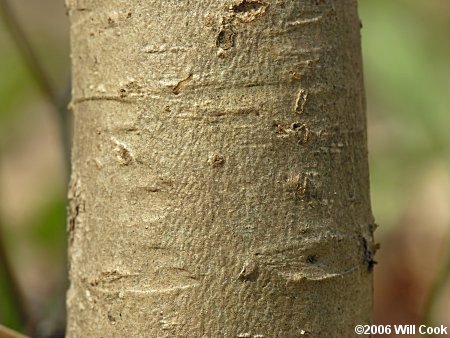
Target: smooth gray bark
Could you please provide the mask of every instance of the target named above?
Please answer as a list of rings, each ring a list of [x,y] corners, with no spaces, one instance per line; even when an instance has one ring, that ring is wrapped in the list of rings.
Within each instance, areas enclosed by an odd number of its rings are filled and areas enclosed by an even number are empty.
[[[236,0],[170,1],[68,0],[71,27],[75,129],[69,221],[70,287],[68,298],[68,337],[301,337],[350,337],[356,324],[370,324],[372,303],[373,225],[369,196],[365,109],[359,27],[355,0],[331,1]]]

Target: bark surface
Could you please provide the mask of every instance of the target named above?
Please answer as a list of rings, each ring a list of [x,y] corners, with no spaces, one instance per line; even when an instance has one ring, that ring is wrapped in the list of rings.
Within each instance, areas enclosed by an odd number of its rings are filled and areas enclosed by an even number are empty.
[[[68,0],[71,32],[75,129],[68,227],[71,285],[67,296],[69,337],[294,337],[351,337],[356,324],[370,323],[372,306],[373,224],[369,196],[365,109],[360,46],[360,27],[355,0],[203,0],[128,0]]]

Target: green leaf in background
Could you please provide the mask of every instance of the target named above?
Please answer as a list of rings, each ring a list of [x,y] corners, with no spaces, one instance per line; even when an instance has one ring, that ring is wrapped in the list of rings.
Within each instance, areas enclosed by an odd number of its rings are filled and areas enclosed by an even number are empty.
[[[21,109],[28,101],[33,92],[32,78],[26,68],[21,57],[17,52],[15,45],[12,43],[0,23],[0,108],[0,141],[6,137],[10,132],[10,126],[20,115]]]
[[[374,211],[382,225],[392,228],[399,220],[409,201],[404,196],[413,196],[416,183],[425,172],[436,163],[449,158],[450,133],[448,132],[450,107],[450,45],[447,40],[450,29],[450,6],[443,1],[399,0],[359,0],[359,12],[363,23],[362,38],[366,85],[368,98],[369,132],[372,198]]]
[[[31,234],[34,245],[39,246],[51,255],[57,253],[62,256],[65,256],[66,238],[66,199],[62,196],[54,196],[41,211],[39,215],[36,216],[31,228],[32,232]]]
[[[16,302],[13,298],[14,293],[11,290],[10,286],[7,282],[5,278],[1,278],[5,273],[3,266],[0,264],[0,323],[5,326],[18,331],[22,330],[21,323],[21,319],[19,313],[15,311],[16,305],[15,307]]]

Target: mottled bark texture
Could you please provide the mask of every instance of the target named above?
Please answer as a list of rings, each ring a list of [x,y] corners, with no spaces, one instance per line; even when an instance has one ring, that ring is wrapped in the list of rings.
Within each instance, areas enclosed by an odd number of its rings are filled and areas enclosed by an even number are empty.
[[[373,229],[369,198],[365,110],[358,17],[355,0],[128,0],[68,0],[71,31],[75,128],[69,222],[70,288],[68,298],[68,337],[300,337],[352,337],[354,324],[370,323],[372,301]]]

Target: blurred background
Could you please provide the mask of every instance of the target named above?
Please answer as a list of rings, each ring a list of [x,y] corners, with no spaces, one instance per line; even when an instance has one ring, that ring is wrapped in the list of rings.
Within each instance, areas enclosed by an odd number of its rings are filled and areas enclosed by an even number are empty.
[[[372,203],[377,224],[376,238],[381,244],[375,269],[375,307],[374,324],[420,324],[426,322],[450,326],[450,231],[450,0],[359,0],[359,8],[362,25],[362,38],[368,108],[369,147]],[[23,332],[27,330],[40,337],[62,337],[64,333],[64,299],[66,287],[65,199],[68,176],[67,157],[67,132],[61,133],[61,125],[66,115],[70,78],[68,22],[62,0],[9,0],[7,9],[4,0],[0,0],[2,12],[0,24],[0,324]]]

